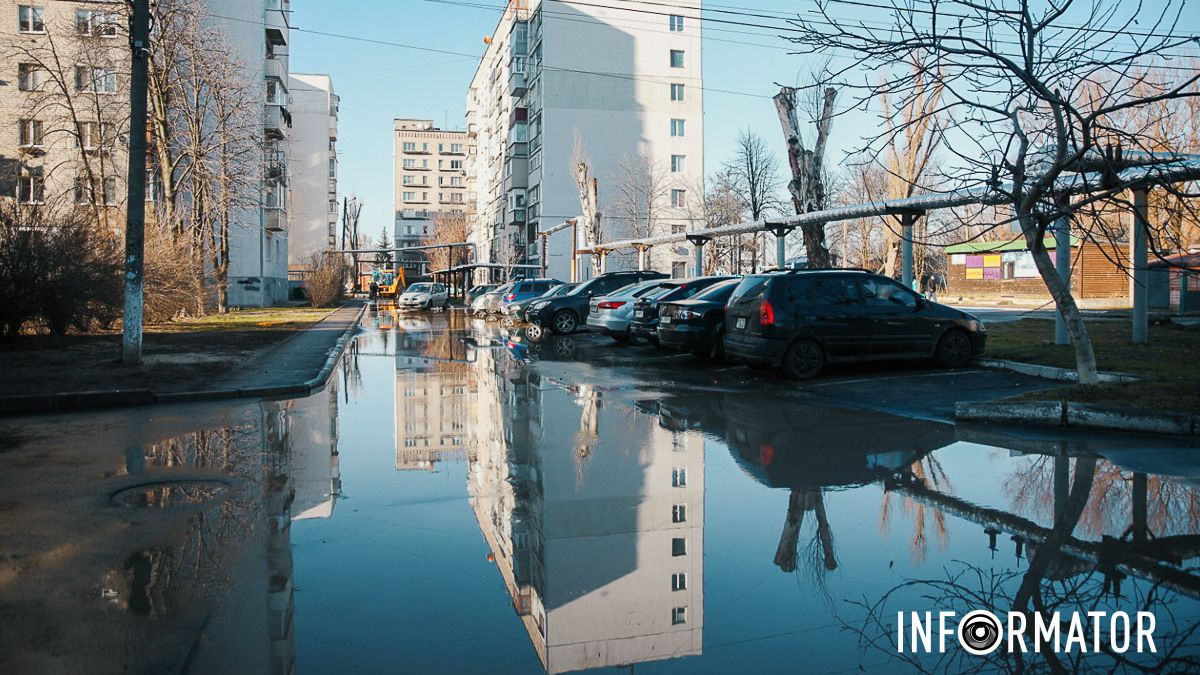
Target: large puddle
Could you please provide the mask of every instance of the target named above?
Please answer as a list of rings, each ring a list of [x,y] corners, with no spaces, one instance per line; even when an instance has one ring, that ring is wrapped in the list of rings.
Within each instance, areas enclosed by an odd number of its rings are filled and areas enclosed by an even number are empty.
[[[101,506],[95,521],[139,515],[163,519],[183,510],[190,535],[161,535],[162,545],[113,552],[93,617],[119,611],[152,637],[182,600],[203,595],[213,606],[200,621],[170,624],[184,636],[180,656],[188,672],[567,672],[598,668],[682,672],[842,672],[1119,670],[1136,667],[1184,671],[1200,667],[1200,450],[1174,444],[1117,437],[1063,438],[961,428],[874,412],[829,409],[788,397],[784,381],[754,390],[672,387],[577,360],[596,346],[583,340],[527,345],[493,325],[451,316],[400,317],[373,314],[325,392],[301,401],[259,404],[234,412],[238,425],[198,429],[124,450],[99,482],[135,481],[124,503],[172,506],[152,511]],[[951,644],[944,653],[897,653],[897,612],[1060,612],[1152,612],[1156,653],[1092,653],[1092,625],[1087,623],[1087,650],[1072,653],[974,656]],[[164,494],[138,487],[167,475],[179,483]],[[230,485],[219,496],[200,489],[218,475]],[[0,600],[21,578],[0,575]],[[664,368],[704,368],[690,361],[672,360]],[[22,555],[39,556],[37,540]]]

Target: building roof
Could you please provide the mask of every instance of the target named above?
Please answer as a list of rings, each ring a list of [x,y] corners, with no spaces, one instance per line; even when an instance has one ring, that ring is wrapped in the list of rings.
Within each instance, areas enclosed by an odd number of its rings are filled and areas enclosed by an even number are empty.
[[[1026,251],[1028,247],[1024,237],[1018,236],[1018,238],[1007,241],[976,241],[946,246],[945,254],[969,254],[994,253],[1008,251]],[[1047,249],[1052,250],[1056,248],[1056,241],[1051,237],[1044,239],[1044,244]],[[1080,244],[1080,238],[1071,235],[1071,246],[1077,248]]]
[[[1149,267],[1169,267],[1183,268],[1194,270],[1200,270],[1200,252],[1191,252],[1165,256],[1157,260],[1151,260],[1148,264]]]

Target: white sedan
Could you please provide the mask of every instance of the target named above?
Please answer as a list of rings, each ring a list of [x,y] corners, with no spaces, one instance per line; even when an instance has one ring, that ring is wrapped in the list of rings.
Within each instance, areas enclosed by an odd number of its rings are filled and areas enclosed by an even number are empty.
[[[396,299],[397,308],[402,310],[444,308],[448,307],[448,294],[446,286],[440,283],[415,283],[406,288],[404,292]]]

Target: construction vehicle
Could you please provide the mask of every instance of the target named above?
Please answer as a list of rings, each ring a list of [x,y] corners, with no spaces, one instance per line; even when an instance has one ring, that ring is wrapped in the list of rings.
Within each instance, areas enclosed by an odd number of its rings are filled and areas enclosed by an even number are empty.
[[[402,267],[395,272],[387,271],[377,270],[372,273],[372,280],[377,284],[378,290],[378,297],[395,299],[398,295],[407,285]]]

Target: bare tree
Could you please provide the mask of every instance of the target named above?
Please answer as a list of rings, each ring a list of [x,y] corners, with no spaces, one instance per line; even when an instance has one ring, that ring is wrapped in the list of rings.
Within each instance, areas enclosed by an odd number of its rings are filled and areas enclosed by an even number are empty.
[[[705,228],[713,228],[728,224],[740,223],[745,219],[745,203],[738,193],[734,185],[734,180],[725,170],[716,173],[709,182],[710,187],[705,195],[703,221]],[[721,273],[732,273],[736,272],[735,255],[741,251],[736,238],[721,237],[710,240],[705,246],[704,273],[714,274]]]
[[[913,108],[913,118],[900,121],[898,129],[926,124],[929,116],[945,114],[953,120],[954,137],[944,143],[954,158],[945,182],[951,187],[990,188],[994,199],[1010,206],[1042,279],[1066,323],[1074,346],[1080,384],[1091,385],[1098,382],[1095,354],[1084,321],[1068,285],[1059,278],[1044,240],[1051,225],[1121,196],[1126,190],[1165,183],[1153,167],[1127,171],[1136,162],[1101,152],[1101,143],[1119,141],[1125,148],[1146,149],[1145,131],[1120,125],[1116,118],[1133,110],[1148,111],[1161,101],[1197,96],[1198,71],[1183,69],[1165,77],[1148,76],[1149,69],[1194,42],[1193,36],[1176,33],[1187,4],[1181,0],[1171,0],[1153,10],[1100,0],[1077,12],[1073,0],[1011,6],[960,0],[896,5],[886,29],[829,15],[829,5],[819,5],[816,18],[796,18],[793,40],[803,54],[856,53],[860,60],[838,73],[862,107],[887,94],[899,109]],[[939,104],[931,107],[914,103],[931,88],[942,91]],[[878,154],[886,151],[887,132],[869,138],[867,147]],[[883,73],[878,83],[853,84],[859,71]],[[1103,92],[1095,95],[1092,82],[1107,82]],[[1066,184],[1080,197],[1062,199]]]
[[[434,217],[432,223],[432,235],[428,243],[434,245],[466,242],[469,232],[468,220],[464,212],[438,212]],[[430,249],[428,256],[433,270],[439,270],[451,268],[455,253],[450,248]]]
[[[642,239],[659,235],[663,226],[662,222],[672,191],[669,172],[655,161],[647,152],[641,151],[626,154],[619,164],[613,181],[614,197],[614,209],[630,237]],[[683,205],[675,204],[671,206],[686,206],[686,200]]]
[[[797,88],[781,87],[780,92],[774,98],[777,111],[788,149],[788,160],[792,178],[788,185],[796,213],[801,214],[823,210],[827,207],[827,197],[824,182],[824,156],[833,116],[833,109],[838,90],[826,86],[819,104],[811,105],[813,117],[812,122],[817,126],[816,137],[812,150],[806,149],[803,142],[797,111]],[[815,268],[832,268],[832,260],[825,243],[824,223],[809,223],[801,226],[809,266]]]
[[[733,155],[723,166],[723,173],[728,177],[737,197],[741,199],[746,213],[752,222],[758,222],[781,210],[782,204],[779,195],[782,184],[778,171],[778,161],[762,138],[750,130],[744,130],[738,135]],[[764,233],[749,234],[749,252],[751,256],[751,270],[757,271]],[[744,236],[738,236],[739,247],[745,243]]]

